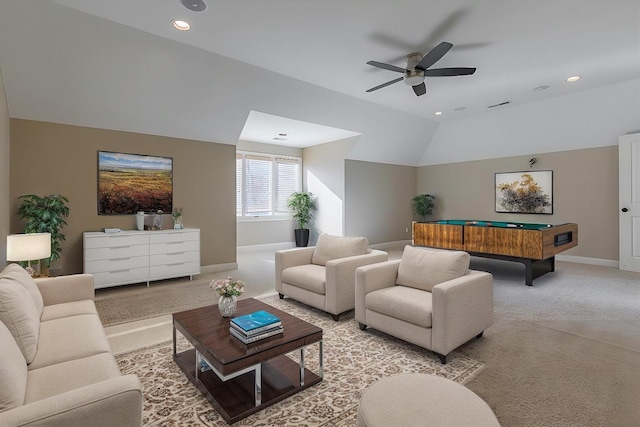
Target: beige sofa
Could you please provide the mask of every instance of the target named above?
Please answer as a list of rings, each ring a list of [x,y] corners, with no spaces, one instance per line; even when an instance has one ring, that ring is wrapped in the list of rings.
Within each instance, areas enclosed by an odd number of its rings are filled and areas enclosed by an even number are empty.
[[[34,280],[18,264],[10,264],[0,274],[0,426],[140,426],[142,419],[142,388],[136,375],[122,375],[113,356],[93,300],[94,296],[93,277],[89,275],[76,275]]]
[[[358,268],[356,272],[355,297],[355,317],[362,330],[371,327],[437,353],[442,363],[446,363],[446,357],[451,351],[474,337],[480,337],[493,322],[493,277],[489,273],[469,270],[470,255],[466,252],[439,250],[406,246],[401,259]]]
[[[363,237],[348,237],[334,236],[323,233],[319,236],[316,246],[277,251],[275,255],[275,287],[281,299],[287,296],[331,314],[334,320],[339,320],[339,314],[355,308],[355,271],[358,267],[388,260],[388,253],[368,248],[368,240]]]

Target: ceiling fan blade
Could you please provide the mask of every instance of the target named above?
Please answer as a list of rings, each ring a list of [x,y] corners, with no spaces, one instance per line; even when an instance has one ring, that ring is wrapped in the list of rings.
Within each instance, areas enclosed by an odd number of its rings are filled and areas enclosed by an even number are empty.
[[[366,90],[366,92],[371,92],[385,87],[403,80],[404,78],[405,77],[400,77],[377,86]]]
[[[413,86],[412,87],[416,95],[419,96],[426,94],[426,86],[424,82],[423,83]]]
[[[376,61],[368,61],[367,64],[376,67],[392,71],[404,73],[406,69],[399,67],[389,64],[383,63]]]
[[[438,45],[429,51],[420,61],[415,67],[417,69],[426,70],[444,56],[453,46],[451,43],[443,42]]]
[[[465,67],[455,67],[453,68],[447,68],[429,69],[424,72],[425,77],[455,76],[470,75],[474,74],[477,68]]]

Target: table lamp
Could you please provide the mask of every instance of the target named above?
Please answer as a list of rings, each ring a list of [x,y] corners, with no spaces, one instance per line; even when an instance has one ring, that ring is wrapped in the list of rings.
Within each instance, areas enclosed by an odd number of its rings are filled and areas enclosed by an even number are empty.
[[[27,261],[29,266],[25,269],[34,277],[40,276],[40,260],[51,257],[51,233],[28,233],[26,234],[15,234],[7,236],[7,261]],[[38,271],[34,270],[31,266],[31,261],[38,260]]]

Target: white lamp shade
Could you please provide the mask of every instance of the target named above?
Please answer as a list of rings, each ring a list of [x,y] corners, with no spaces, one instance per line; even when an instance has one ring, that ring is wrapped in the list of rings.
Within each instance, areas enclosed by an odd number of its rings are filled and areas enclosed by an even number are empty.
[[[7,236],[7,261],[30,261],[48,258],[51,256],[51,233],[28,233],[26,234],[15,234]]]

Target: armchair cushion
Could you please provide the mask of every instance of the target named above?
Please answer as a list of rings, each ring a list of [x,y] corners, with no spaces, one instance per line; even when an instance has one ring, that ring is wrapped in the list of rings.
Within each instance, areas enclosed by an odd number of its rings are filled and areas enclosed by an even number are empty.
[[[375,291],[366,295],[365,300],[365,304],[367,308],[381,314],[405,321],[426,328],[432,328],[432,294],[418,289],[402,286],[392,286]]]
[[[286,283],[324,296],[326,292],[326,271],[324,267],[312,264],[290,267],[282,271],[282,281]]]
[[[431,292],[435,285],[460,277],[468,273],[470,260],[470,256],[467,252],[459,251],[453,251],[435,250],[423,248],[418,248],[407,245],[404,249],[398,272],[396,283],[398,285],[406,286]]]
[[[336,259],[366,254],[368,247],[368,240],[364,237],[350,237],[334,236],[323,233],[319,236],[312,258],[312,263],[321,266],[325,266],[327,262]]]
[[[40,321],[40,314],[27,289],[20,284],[4,277],[0,277],[0,319],[12,334],[27,363],[31,363],[36,354],[39,335]]]

